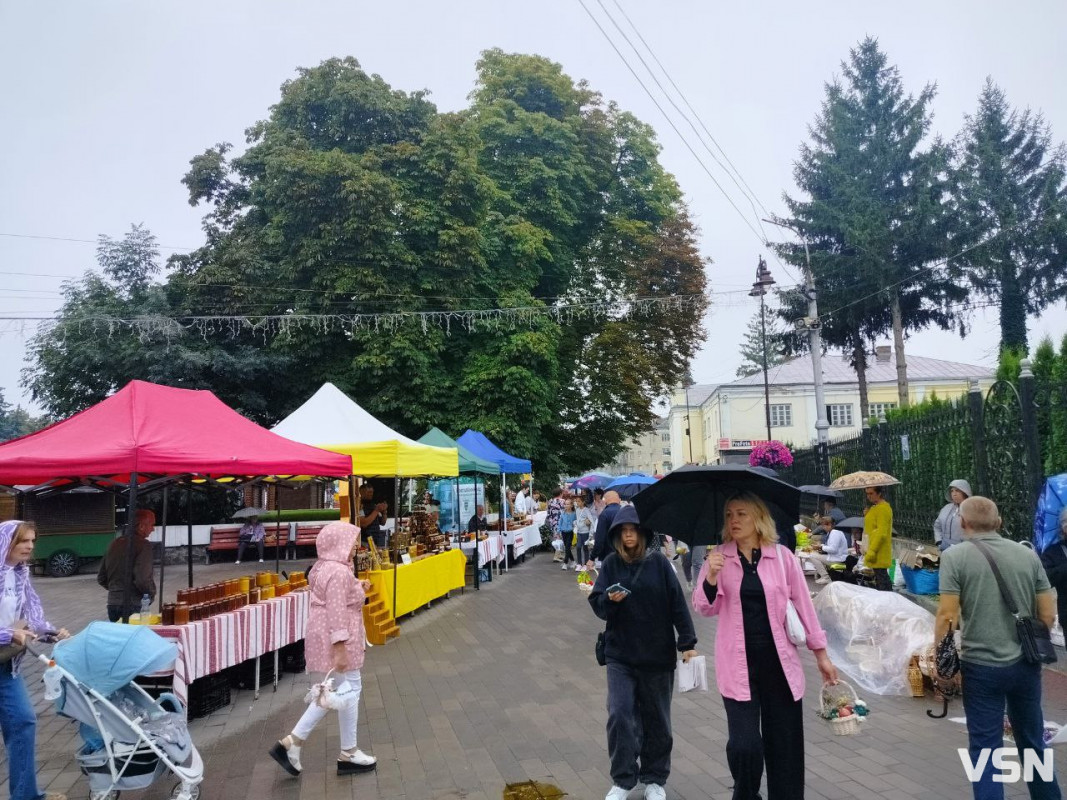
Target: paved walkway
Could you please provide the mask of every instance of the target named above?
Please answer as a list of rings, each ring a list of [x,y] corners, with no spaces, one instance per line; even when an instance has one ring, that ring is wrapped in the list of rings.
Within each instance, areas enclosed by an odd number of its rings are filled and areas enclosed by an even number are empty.
[[[269,688],[253,703],[251,691],[234,691],[232,705],[190,725],[206,764],[204,799],[361,800],[539,800],[552,792],[505,794],[507,785],[533,781],[558,788],[570,798],[600,800],[611,783],[607,774],[604,673],[593,660],[593,643],[599,625],[570,573],[565,573],[540,554],[478,591],[467,591],[403,621],[401,638],[367,653],[360,723],[360,746],[380,758],[377,773],[338,778],[333,765],[339,747],[336,716],[332,714],[304,749],[305,775],[290,779],[265,752],[300,716],[307,677],[284,675],[276,693]],[[968,798],[971,794],[955,749],[966,745],[964,726],[924,716],[932,701],[867,697],[874,714],[859,736],[834,737],[814,713],[819,678],[809,656],[806,735],[808,800]],[[676,697],[673,708],[675,744],[668,798],[730,798],[731,782],[725,758],[725,717],[720,696],[714,692]],[[87,797],[87,785],[72,757],[78,738],[73,725],[56,717],[40,695],[38,666],[26,670],[39,712],[38,757],[42,786],[77,797]],[[102,615],[104,597],[91,574],[65,579],[38,578],[35,582],[51,621],[74,628]],[[1047,718],[1067,722],[1067,682],[1050,675],[1046,680]],[[197,566],[198,582],[242,574],[246,565]],[[123,794],[123,800],[166,798],[174,784],[169,778],[145,791]],[[712,652],[714,621],[696,619],[701,652]],[[1007,788],[1010,799],[1028,796],[1020,786]],[[958,703],[949,715],[963,715]]]

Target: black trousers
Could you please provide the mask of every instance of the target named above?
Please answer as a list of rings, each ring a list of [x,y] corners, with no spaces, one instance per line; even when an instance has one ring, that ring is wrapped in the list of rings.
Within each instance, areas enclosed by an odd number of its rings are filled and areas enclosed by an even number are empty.
[[[610,660],[607,666],[607,707],[608,713],[607,734],[611,776],[614,784],[625,789],[632,789],[637,783],[665,785],[669,776],[673,743],[670,714],[670,709],[674,678],[674,670],[653,671],[640,669]]]
[[[772,643],[766,646],[746,647],[751,699],[745,702],[723,697],[728,723],[727,761],[734,780],[733,800],[757,800],[765,763],[767,774],[768,800],[802,800],[804,792],[804,741],[802,700],[794,700],[775,647]]]
[[[238,546],[237,561],[243,560],[244,552],[248,546],[254,544],[258,551],[258,557],[261,562],[264,557],[264,544],[263,539],[257,542],[253,542],[250,540],[240,540]]]
[[[875,584],[875,588],[881,591],[893,591],[892,582],[889,577],[888,569],[876,568],[872,570]]]
[[[574,533],[572,529],[571,531],[561,531],[561,536],[563,541],[565,554],[564,563],[569,563],[575,560],[572,550],[572,541],[574,537]]]

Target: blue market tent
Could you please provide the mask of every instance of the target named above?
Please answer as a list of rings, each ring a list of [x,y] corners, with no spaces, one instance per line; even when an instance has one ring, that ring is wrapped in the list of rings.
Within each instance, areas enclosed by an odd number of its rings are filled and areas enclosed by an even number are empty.
[[[1060,540],[1059,519],[1060,510],[1067,504],[1067,473],[1047,478],[1039,500],[1034,525],[1034,544],[1037,552],[1041,553]]]
[[[457,443],[478,457],[494,462],[503,474],[523,474],[532,472],[532,463],[528,460],[515,457],[502,450],[482,433],[468,429],[465,433],[456,439]]]

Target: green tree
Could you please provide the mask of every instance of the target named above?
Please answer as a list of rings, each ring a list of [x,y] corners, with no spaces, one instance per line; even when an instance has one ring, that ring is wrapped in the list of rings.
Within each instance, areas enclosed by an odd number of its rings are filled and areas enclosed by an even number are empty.
[[[906,95],[901,77],[873,38],[867,38],[851,51],[849,61],[842,63],[842,78],[827,84],[823,105],[811,130],[812,143],[803,145],[793,173],[802,198],[786,197],[790,225],[808,240],[820,303],[825,344],[848,352],[862,384],[867,350],[873,340],[892,330],[896,355],[900,406],[909,404],[904,341],[909,334],[933,325],[945,328],[963,324],[953,305],[966,299],[966,291],[947,269],[933,269],[938,259],[947,255],[949,216],[945,200],[948,183],[949,149],[936,138],[922,149],[930,126],[934,87],[928,84],[918,96]],[[800,245],[783,245],[779,249],[790,262],[802,266],[806,254]],[[795,297],[785,302],[784,314],[795,315],[800,310]]]
[[[1067,294],[1067,189],[1065,182],[1065,146],[1053,145],[1051,129],[1040,114],[1012,109],[1003,91],[989,78],[980,96],[976,113],[968,117],[955,145],[958,155],[955,171],[954,198],[958,248],[974,247],[954,262],[965,270],[974,289],[999,307],[1002,347],[1027,350],[1027,314],[1038,314]]]
[[[240,317],[172,341],[138,329],[139,358],[120,370],[92,361],[113,382],[133,371],[163,373],[167,383],[197,382],[263,423],[273,422],[294,409],[319,383],[330,379],[386,423],[407,435],[419,435],[433,423],[456,435],[469,426],[483,430],[513,452],[529,455],[545,476],[588,469],[610,461],[626,442],[653,425],[653,405],[681,375],[701,338],[705,268],[677,183],[660,165],[654,131],[542,57],[484,52],[468,109],[440,114],[421,92],[405,93],[364,72],[354,59],[331,59],[288,80],[268,117],[249,128],[246,150],[237,156],[224,142],[193,158],[184,180],[192,205],[206,204],[206,246],[173,259],[166,284],[122,300],[128,308],[157,298],[171,316]],[[492,308],[546,309],[605,300],[625,305],[645,296],[696,296],[688,308],[647,316],[619,313],[534,315],[525,323],[493,322]],[[300,315],[441,311],[489,311],[489,319],[473,326],[406,323],[364,326],[299,323]],[[33,375],[45,404],[62,391],[58,350],[41,349]],[[295,321],[249,328],[242,321],[270,315]],[[76,296],[63,316],[80,312]]]
[[[763,323],[766,327],[765,348],[764,343],[763,328],[761,324],[761,311],[757,309],[747,325],[745,335],[740,347],[742,362],[736,373],[738,377],[745,377],[762,372],[765,351],[767,367],[772,367],[783,363],[789,358],[784,354],[783,337],[784,332],[780,323],[780,318],[774,309],[764,305],[763,310]]]
[[[2,391],[0,391],[0,442],[26,435],[42,428],[47,424],[47,419],[43,417],[35,417],[20,406],[12,407],[5,399]]]

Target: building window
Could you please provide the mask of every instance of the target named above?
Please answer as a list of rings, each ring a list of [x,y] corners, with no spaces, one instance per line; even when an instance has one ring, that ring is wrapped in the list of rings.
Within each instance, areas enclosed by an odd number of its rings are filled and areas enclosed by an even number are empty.
[[[791,404],[772,404],[770,407],[770,418],[772,427],[792,427],[792,419]]]
[[[827,417],[832,427],[851,427],[853,424],[853,408],[852,404],[832,404],[827,406]]]
[[[668,457],[671,453],[670,448],[663,448],[662,450],[662,454],[664,455],[668,455]]]
[[[661,436],[661,441],[665,442],[669,442],[670,441],[670,437],[669,433],[662,433]]]
[[[662,464],[662,469],[664,473],[671,472],[672,468],[671,462],[667,461]]]
[[[871,403],[869,406],[869,413],[871,418],[879,419],[883,414],[887,414],[889,411],[897,408],[897,403],[893,402],[881,402],[877,403]]]

